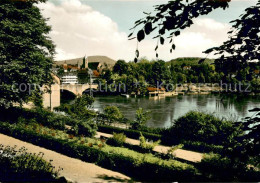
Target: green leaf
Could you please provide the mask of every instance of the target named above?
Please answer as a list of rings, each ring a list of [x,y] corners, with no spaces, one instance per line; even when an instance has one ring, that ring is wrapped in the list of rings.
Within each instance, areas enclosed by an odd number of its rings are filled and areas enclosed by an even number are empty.
[[[153,23],[149,22],[145,24],[145,32],[148,36],[152,31],[153,29],[152,28],[152,24]]]
[[[249,112],[259,112],[260,110],[260,108],[256,108],[249,110]]]
[[[163,46],[164,42],[164,38],[162,37],[160,37],[160,42]]]
[[[128,38],[132,36],[133,34],[134,33],[130,33],[128,36]]]
[[[137,34],[137,39],[139,42],[143,40],[145,38],[145,34],[143,30],[140,30]]]
[[[180,31],[176,31],[174,34],[176,35],[174,36],[179,36],[180,35]]]

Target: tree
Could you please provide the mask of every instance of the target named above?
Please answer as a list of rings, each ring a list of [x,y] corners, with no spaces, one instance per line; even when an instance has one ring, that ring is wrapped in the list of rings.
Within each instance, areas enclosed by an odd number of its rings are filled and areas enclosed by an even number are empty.
[[[54,53],[54,45],[50,38],[47,36],[51,29],[51,27],[46,24],[47,19],[43,18],[36,4],[41,2],[45,2],[45,0],[16,1],[10,0],[2,0],[0,6],[0,78],[2,86],[0,88],[0,105],[4,105],[6,106],[10,105],[14,102],[18,102],[21,104],[28,101],[29,96],[33,93],[32,85],[42,86],[45,84],[50,84],[52,80],[51,73],[52,62]]]
[[[145,125],[150,118],[149,113],[150,115],[150,111],[144,111],[143,108],[138,108],[140,109],[136,110],[136,119],[134,125],[133,123],[133,128],[136,129],[137,129]]]
[[[123,118],[123,116],[119,109],[115,106],[107,106],[106,108],[105,106],[104,112],[105,114],[108,118],[110,122],[111,123],[116,120],[119,120]]]
[[[150,34],[156,29],[158,29],[158,34],[154,38],[158,39],[158,43],[155,49],[157,51],[159,43],[164,44],[165,40],[165,36],[167,36],[172,44],[170,51],[174,50],[176,46],[173,42],[173,38],[180,35],[181,30],[191,26],[193,23],[192,19],[198,17],[198,16],[207,14],[217,8],[228,8],[228,3],[232,0],[199,0],[195,1],[191,0],[186,0],[186,2],[179,0],[175,1],[171,1],[166,4],[155,6],[155,15],[151,13],[145,13],[147,16],[135,22],[134,31],[137,27],[142,26],[142,29],[138,31],[136,37],[139,42],[146,38],[144,37]],[[260,56],[259,51],[260,47],[259,30],[260,21],[259,17],[260,5],[260,0],[255,6],[247,8],[245,13],[240,16],[240,18],[230,22],[233,24],[232,29],[229,33],[229,39],[219,47],[210,48],[204,52],[208,54],[212,52],[219,56],[215,61],[216,69],[223,72],[227,76],[229,72],[235,72],[247,67],[250,61],[254,61],[259,60]],[[137,49],[136,54],[137,59],[139,55],[139,51]],[[128,37],[132,37],[134,32],[132,32]],[[201,63],[207,59],[203,59],[198,62]],[[158,58],[158,53],[155,54]]]
[[[230,72],[235,72],[248,67],[250,61],[259,61],[260,57],[260,36],[259,31],[260,21],[259,17],[260,9],[260,1],[254,6],[250,7],[246,9],[244,14],[241,15],[239,19],[230,22],[233,24],[230,32],[228,32],[230,38],[219,47],[210,48],[204,52],[207,53],[214,53],[219,57],[214,61],[218,69],[219,70],[223,71],[226,75]]]
[[[107,70],[103,70],[101,76],[102,78],[106,80],[107,84],[109,84],[113,83],[112,77],[111,79],[113,73],[112,72],[110,69],[105,69]]]
[[[123,60],[118,60],[114,66],[113,69],[114,72],[119,74],[121,76],[123,74],[127,74],[128,70],[128,64]]]
[[[161,83],[161,82],[165,81],[166,77],[166,71],[167,69],[164,61],[160,60],[156,62],[155,62],[152,67],[152,74],[153,84],[157,85],[157,83]]]
[[[82,119],[88,119],[96,115],[95,112],[89,110],[94,102],[94,98],[92,96],[83,94],[82,96],[77,96],[77,97],[74,104],[72,105],[70,110],[71,110],[72,113],[69,115],[71,115],[75,118]]]
[[[253,113],[255,114],[250,117],[246,117],[243,121],[235,123],[236,127],[241,129],[244,131],[239,136],[235,136],[235,138],[224,146],[225,149],[224,154],[225,155],[231,159],[232,168],[236,170],[237,174],[244,175],[245,171],[252,174],[248,178],[247,176],[247,180],[254,180],[259,179],[259,171],[257,172],[252,171],[252,167],[250,170],[249,166],[259,167],[260,163],[260,133],[259,135],[260,127],[260,108],[255,108],[251,110],[248,111]]]
[[[78,71],[77,75],[79,83],[88,83],[90,81],[90,77],[87,69],[83,69],[79,71]]]
[[[182,1],[180,0],[170,1],[168,3],[155,6],[154,14],[144,12],[147,16],[135,22],[135,26],[132,28],[133,32],[129,35],[129,39],[137,38],[137,41],[140,42],[146,37],[144,36],[151,34],[154,30],[158,29],[158,32],[154,39],[158,39],[158,42],[155,48],[156,53],[156,57],[158,57],[157,48],[158,50],[159,42],[162,46],[165,42],[165,39],[169,38],[172,45],[170,51],[171,52],[175,50],[176,46],[173,42],[173,38],[179,36],[181,32],[179,32],[183,29],[190,27],[193,23],[192,19],[196,18],[200,15],[205,15],[218,8],[222,8],[224,9],[228,7],[228,3],[232,0],[195,0],[197,1],[191,0]],[[135,29],[140,26],[142,27],[137,33],[136,37],[133,37]],[[137,48],[135,61],[136,63],[139,56],[139,52]]]
[[[199,77],[198,78],[199,82],[201,83],[205,83],[205,75],[204,77],[203,73],[200,73]]]
[[[60,77],[62,77],[65,72],[64,73],[64,68],[62,67],[58,67],[57,75]]]
[[[185,83],[187,80],[185,75],[181,73],[178,73],[177,76],[177,82],[180,83]]]
[[[211,144],[220,145],[226,144],[228,142],[235,136],[240,133],[240,130],[236,128],[233,122],[224,120],[225,119],[220,119],[211,114],[207,114],[200,112],[192,111],[179,118],[175,121],[173,126],[169,130],[169,131],[164,134],[165,138],[168,138],[171,143],[178,141],[177,144],[184,140],[189,141],[198,141]],[[177,138],[174,137],[179,137]]]

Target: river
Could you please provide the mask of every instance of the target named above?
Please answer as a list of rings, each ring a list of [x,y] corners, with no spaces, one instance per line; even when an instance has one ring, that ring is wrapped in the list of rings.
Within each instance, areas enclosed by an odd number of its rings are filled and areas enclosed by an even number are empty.
[[[146,110],[151,111],[151,119],[148,121],[147,126],[154,127],[170,127],[174,121],[174,120],[188,112],[192,110],[196,110],[211,113],[219,117],[224,117],[228,119],[235,120],[240,120],[245,117],[253,115],[254,114],[247,111],[256,107],[260,107],[260,97],[252,96],[225,95],[224,95],[186,95],[180,96],[161,98],[155,97],[148,98],[148,97],[133,98],[135,97],[126,98],[121,96],[95,96],[94,109],[102,111],[104,107],[110,105],[114,105],[118,107],[125,117],[134,121],[136,109],[140,107]]]

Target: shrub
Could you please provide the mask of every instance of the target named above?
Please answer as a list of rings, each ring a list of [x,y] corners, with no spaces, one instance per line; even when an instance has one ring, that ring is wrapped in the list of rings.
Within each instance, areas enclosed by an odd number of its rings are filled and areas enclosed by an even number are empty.
[[[126,136],[125,137],[124,133],[113,133],[113,137],[109,139],[108,139],[107,143],[115,146],[121,146],[119,147],[123,146],[124,142],[125,144]]]
[[[152,127],[142,126],[137,130],[144,132],[151,133],[152,134],[156,134],[160,135],[163,134],[166,129],[167,128],[158,128]]]
[[[115,127],[104,125],[98,125],[98,131],[105,133],[109,133],[111,134],[115,132],[116,133],[123,133],[129,138],[137,139],[138,140],[140,136],[140,131],[136,130],[128,129],[126,129]],[[145,136],[147,139],[155,141],[159,140],[161,137],[161,135],[157,134],[150,133],[146,132],[142,132],[143,136]]]
[[[94,101],[94,99],[92,96],[84,94],[85,95],[79,96],[77,96],[77,97],[74,104],[63,104],[60,106],[55,108],[55,110],[60,111],[62,111],[66,113],[72,117],[76,119],[82,119],[87,120],[91,118],[96,116],[96,113],[93,111],[88,109],[90,109],[91,108]]]
[[[62,104],[59,106],[54,108],[55,111],[64,112],[68,114],[72,114],[72,106],[68,104]]]
[[[61,169],[55,170],[51,163],[46,161],[42,159],[44,153],[35,154],[31,154],[27,153],[24,147],[18,150],[14,147],[0,145],[0,181],[7,182],[35,182],[67,182],[63,179],[58,179],[58,174]]]
[[[30,131],[26,129],[17,127],[17,126],[2,122],[0,125],[0,129],[1,133],[10,134],[15,137],[19,139],[25,140],[37,145],[48,148],[71,157],[80,159],[91,163],[95,163],[100,166],[117,171],[121,172],[129,176],[141,181],[190,181],[195,180],[197,181],[208,180],[203,178],[197,174],[197,170],[194,166],[184,163],[179,162],[174,160],[168,160],[166,161],[153,156],[149,154],[144,154],[135,152],[125,148],[117,147],[113,147],[107,146],[100,148],[91,143],[85,145],[81,144],[76,141],[57,139],[57,137],[53,137],[49,135],[38,134],[34,131]]]
[[[0,111],[0,120],[5,121],[7,121],[11,123],[16,123],[18,122],[26,124],[31,123],[37,123],[47,127],[62,130],[67,130],[66,125],[69,125],[71,129],[71,133],[76,134],[74,135],[81,134],[91,137],[91,136],[95,135],[95,132],[97,128],[96,124],[93,121],[89,120],[81,120],[70,117],[57,114],[54,113],[47,110],[38,108],[34,109],[26,109],[13,107],[7,109],[1,108]]]
[[[164,133],[163,141],[168,141],[168,144],[174,144],[179,143],[184,140],[189,141],[198,141],[206,143],[218,145],[222,145],[227,142],[231,141],[240,131],[240,130],[235,127],[233,122],[220,119],[211,114],[207,114],[200,112],[195,111],[191,111],[176,120],[174,126]]]
[[[149,151],[149,152],[153,150],[155,146],[156,146],[162,141],[159,140],[155,142],[150,143],[146,141],[145,137],[141,134],[143,133],[140,133],[140,139],[139,137],[140,141],[140,147],[145,150]]]
[[[77,135],[82,135],[90,137],[93,137],[96,133],[97,126],[96,125],[92,120],[88,120],[87,122],[83,121],[79,123],[78,124],[78,131]]]
[[[205,175],[211,177],[215,180],[224,181],[222,180],[230,181],[234,180],[234,173],[236,173],[231,171],[235,169],[233,169],[232,164],[229,158],[225,157],[220,156],[222,155],[211,153],[207,154],[205,154],[200,164],[198,165]]]
[[[177,156],[176,155],[174,152],[179,149],[181,149],[184,145],[183,144],[179,144],[179,145],[174,146],[169,149],[168,150],[166,154],[161,154],[161,157],[164,159],[173,159]]]
[[[119,109],[117,108],[119,107],[113,106],[108,106],[104,108],[104,111],[105,115],[108,119],[110,123],[114,122],[115,120],[119,120],[123,118],[123,116]]]
[[[145,125],[147,122],[151,117],[149,116],[150,112],[151,111],[145,111],[141,108],[140,108],[136,110],[136,119],[133,125],[132,126],[133,129],[138,129],[143,126],[145,126]]]
[[[223,146],[222,145],[218,145],[210,144],[202,142],[194,141],[182,141],[182,142],[184,145],[184,149],[186,149],[196,151],[203,153],[207,153],[211,152],[218,153],[222,153],[223,149]]]

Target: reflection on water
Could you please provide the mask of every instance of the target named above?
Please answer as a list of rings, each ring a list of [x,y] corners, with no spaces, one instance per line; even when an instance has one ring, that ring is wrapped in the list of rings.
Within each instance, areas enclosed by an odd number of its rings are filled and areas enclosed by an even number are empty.
[[[95,98],[94,108],[102,111],[105,106],[111,105],[115,105],[121,110],[125,117],[134,120],[135,116],[135,111],[140,107],[151,111],[151,119],[146,125],[156,127],[167,127],[171,126],[172,122],[179,117],[191,110],[197,110],[212,113],[220,117],[224,117],[229,119],[238,120],[244,117],[249,116],[248,110],[260,106],[260,97],[248,96],[244,97],[233,95],[184,95],[186,96],[181,96],[161,98],[156,97],[150,98],[125,98],[121,96],[99,96]]]

